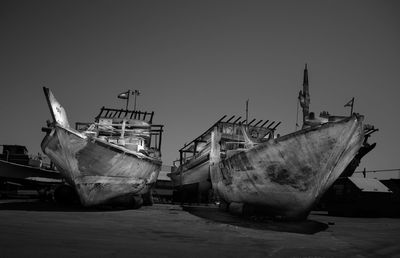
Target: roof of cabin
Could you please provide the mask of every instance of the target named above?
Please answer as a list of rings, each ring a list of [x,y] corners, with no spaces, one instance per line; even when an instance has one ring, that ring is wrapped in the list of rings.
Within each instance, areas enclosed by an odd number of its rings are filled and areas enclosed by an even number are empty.
[[[282,123],[280,122],[276,123],[275,121],[270,122],[270,120],[267,120],[263,122],[263,120],[259,120],[259,121],[255,123],[256,119],[254,119],[249,122],[245,119],[241,121],[242,117],[238,116],[240,117],[235,118],[235,115],[231,116],[229,119],[225,120],[226,116],[228,115],[225,115],[221,118],[202,134],[190,142],[184,145],[180,150],[181,151],[186,151],[193,147],[189,146],[196,142],[201,142],[205,137],[209,137],[213,128],[219,124],[241,125],[245,125],[254,128],[260,128],[267,129],[273,131]]]
[[[367,178],[349,177],[348,179],[358,188],[363,192],[382,192],[386,193],[391,192],[388,187],[387,187],[377,179]]]
[[[110,108],[102,107],[99,114],[94,118],[97,120],[100,118],[119,119],[117,118],[124,119],[122,118],[129,119],[133,119],[145,121],[151,124],[154,114],[154,112],[145,112],[137,110],[116,109]]]
[[[8,154],[12,154],[18,152],[28,153],[28,151],[26,147],[27,146],[19,145],[0,145],[1,146],[3,146],[3,153],[7,152],[5,151],[11,152]]]

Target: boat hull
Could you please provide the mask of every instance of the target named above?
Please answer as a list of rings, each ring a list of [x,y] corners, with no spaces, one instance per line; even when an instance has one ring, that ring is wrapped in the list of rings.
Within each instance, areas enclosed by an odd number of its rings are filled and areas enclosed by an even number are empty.
[[[69,184],[74,187],[79,196],[82,205],[87,206],[91,206],[112,203],[118,199],[133,200],[130,198],[126,198],[148,193],[155,182],[161,168],[161,160],[149,157],[141,153],[127,150],[123,148],[95,138],[89,138],[76,131],[55,124],[51,132],[49,132],[43,140],[41,146],[43,151],[56,165],[60,172]]]
[[[260,208],[269,214],[290,219],[305,219],[313,206],[340,175],[354,157],[361,146],[363,137],[362,117],[354,116],[339,122],[328,123],[315,127],[302,130],[258,145],[249,149],[241,151],[227,158],[220,157],[219,133],[216,128],[212,135],[212,148],[210,156],[210,174],[213,188],[222,200],[228,203],[239,203]]]
[[[175,187],[199,183],[204,182],[210,182],[209,171],[209,162],[210,161],[206,160],[205,161],[195,166],[188,169],[182,166],[178,170],[171,173],[169,175],[173,183],[174,187]]]
[[[0,177],[8,180],[15,181],[36,183],[40,184],[41,183],[48,183],[61,184],[61,177],[59,173],[53,170],[48,170],[43,168],[20,164],[3,160],[0,160]]]

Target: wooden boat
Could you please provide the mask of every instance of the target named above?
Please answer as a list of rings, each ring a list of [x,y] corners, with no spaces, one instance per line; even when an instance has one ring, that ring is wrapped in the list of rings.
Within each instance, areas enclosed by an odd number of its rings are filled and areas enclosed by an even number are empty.
[[[223,136],[224,143],[238,147],[243,144],[244,140],[241,127],[243,122],[241,117],[233,116],[226,120],[226,114],[202,134],[190,142],[186,144],[179,150],[180,158],[175,162],[179,162],[179,166],[175,165],[173,171],[169,174],[176,190],[175,194],[178,200],[185,202],[211,202],[210,192],[212,189],[209,171],[209,164],[211,141],[211,133],[215,126],[220,126],[224,127],[225,132]],[[261,120],[255,123],[255,118],[247,126],[256,139],[261,139],[273,133],[280,124],[273,121],[266,120],[266,121]]]
[[[244,148],[224,148],[221,142],[224,128],[216,125],[211,135],[210,170],[210,175],[213,189],[223,201],[232,206],[236,206],[243,211],[246,206],[261,210],[268,214],[289,219],[305,219],[315,203],[340,175],[344,169],[355,156],[361,145],[363,137],[362,116],[354,115],[341,121],[335,122],[329,122],[321,125],[303,129],[294,133],[273,139],[257,142],[246,142]]]
[[[0,195],[5,192],[8,185],[16,185],[21,189],[32,189],[44,194],[51,187],[55,187],[61,184],[62,180],[59,173],[52,167],[48,164],[45,164],[41,155],[34,157],[28,153],[26,146],[16,145],[1,145],[3,150],[0,156]]]
[[[41,144],[42,149],[56,165],[62,175],[71,187],[76,190],[82,205],[91,206],[106,204],[116,204],[139,208],[142,204],[144,199],[151,203],[151,188],[156,181],[161,167],[161,147],[162,125],[152,125],[153,113],[118,109],[102,108],[94,123],[77,123],[75,129],[70,126],[64,109],[48,88],[44,88],[44,92],[54,121],[48,124],[48,128],[43,128],[47,133]]]
[[[364,134],[363,116],[354,113],[350,117],[340,116],[330,116],[326,111],[318,119],[309,109],[308,77],[306,68],[304,77],[303,90],[300,94],[299,99],[303,109],[303,128],[290,134],[281,136],[275,134],[276,127],[271,124],[267,126],[258,126],[261,121],[253,125],[254,119],[250,122],[237,120],[230,122],[233,118],[223,121],[224,117],[215,123],[210,129],[180,150],[180,166],[170,175],[176,186],[184,193],[185,187],[190,184],[197,185],[198,194],[203,194],[199,186],[204,182],[209,182],[209,187],[220,202],[232,212],[241,214],[255,212],[262,212],[269,215],[294,220],[306,218],[313,206],[317,202],[355,157],[363,144]],[[199,143],[203,144],[201,148],[196,148]],[[197,171],[195,166],[190,164],[199,164]],[[185,152],[190,154],[187,159]]]

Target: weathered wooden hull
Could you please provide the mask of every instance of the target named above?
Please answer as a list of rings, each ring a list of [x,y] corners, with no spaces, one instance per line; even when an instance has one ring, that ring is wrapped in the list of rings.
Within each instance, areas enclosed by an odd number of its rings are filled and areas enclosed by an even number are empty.
[[[178,170],[171,173],[169,175],[175,187],[183,185],[187,185],[192,184],[204,182],[209,182],[209,163],[208,159],[203,161],[205,162],[200,163],[195,166],[190,168],[191,169],[187,169],[183,167],[179,168]],[[183,171],[180,170],[182,169]]]
[[[81,203],[85,206],[90,206],[111,203],[116,199],[126,197],[148,193],[152,185],[155,183],[161,168],[161,160],[149,157],[138,152],[130,151],[118,146],[93,138],[88,138],[73,130],[65,128],[56,124],[43,140],[41,145],[42,149],[55,164],[70,185],[74,187],[79,196]]]
[[[39,167],[28,166],[6,161],[4,160],[0,160],[0,178],[9,179],[7,180],[35,183],[55,183],[53,184],[61,183],[61,177],[59,173],[55,171],[51,170],[44,169]]]
[[[210,156],[210,174],[213,188],[222,200],[228,203],[238,203],[260,207],[269,214],[290,219],[302,219],[306,217],[315,203],[339,176],[354,157],[362,144],[363,134],[362,117],[354,116],[339,122],[329,123],[299,131],[258,145],[252,148],[244,150],[225,158],[220,156],[219,147],[219,134],[216,128],[212,135],[212,148]]]

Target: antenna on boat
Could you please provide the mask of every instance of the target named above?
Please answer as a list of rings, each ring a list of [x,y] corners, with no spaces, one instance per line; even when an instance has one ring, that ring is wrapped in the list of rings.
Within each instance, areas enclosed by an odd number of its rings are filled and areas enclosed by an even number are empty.
[[[245,122],[246,120],[246,125],[250,124],[248,122],[248,105],[249,99],[247,99],[246,104],[246,118]]]
[[[140,91],[138,90],[134,90],[133,92],[132,90],[132,95],[134,95],[134,111],[136,111],[136,100],[137,96],[141,95],[140,94]]]
[[[125,110],[128,110],[129,103],[129,99],[132,92],[132,95],[134,95],[134,111],[136,111],[136,97],[140,95],[140,91],[138,90],[128,90],[128,91],[121,93],[117,96],[118,98],[122,99],[126,99],[126,106]]]

